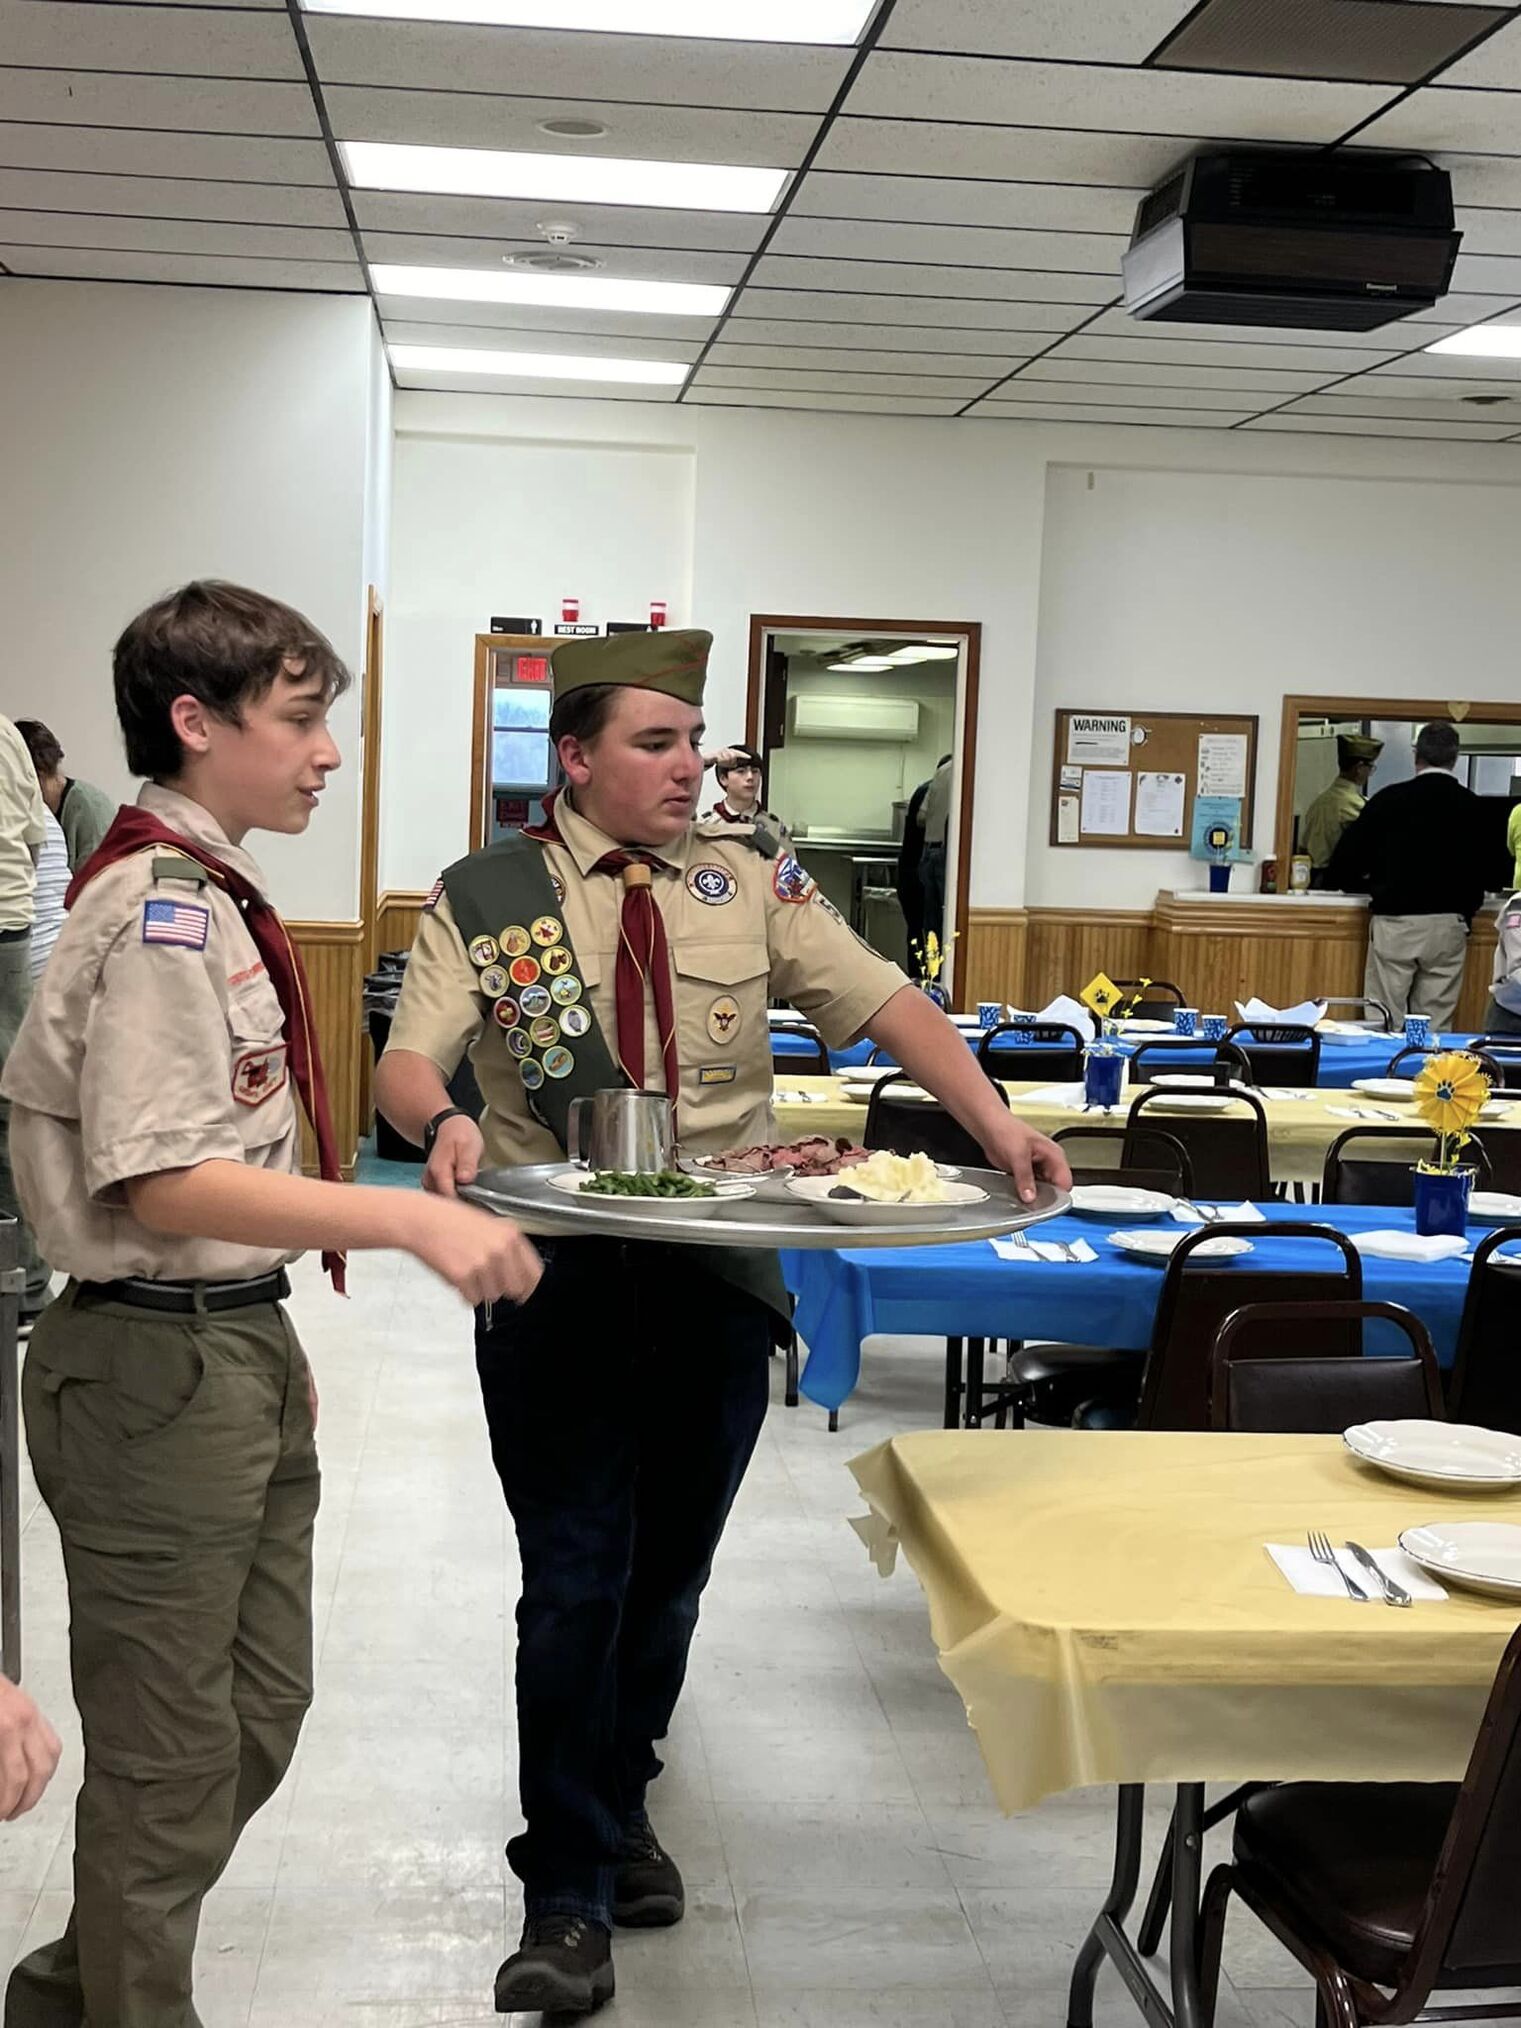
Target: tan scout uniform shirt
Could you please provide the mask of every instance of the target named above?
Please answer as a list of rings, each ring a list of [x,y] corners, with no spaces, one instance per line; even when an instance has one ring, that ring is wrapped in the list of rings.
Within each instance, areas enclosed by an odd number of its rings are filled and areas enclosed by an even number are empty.
[[[46,837],[45,808],[28,748],[12,721],[0,714],[0,930],[15,931],[32,927],[34,908],[35,868],[30,848],[41,845]]]
[[[95,878],[70,912],[7,1062],[0,1090],[12,1103],[10,1148],[20,1200],[48,1261],[75,1278],[241,1279],[266,1272],[292,1256],[266,1248],[154,1234],[131,1216],[125,1180],[221,1159],[290,1174],[300,1159],[297,1119],[278,997],[235,901],[212,880],[154,878],[153,862],[171,851],[165,846],[127,858]],[[138,802],[265,890],[256,862],[229,841],[203,806],[149,783]],[[208,912],[204,948],[150,940],[148,903],[177,903],[192,938],[199,932],[195,910]]]
[[[660,854],[667,864],[654,872],[653,891],[665,923],[671,952],[680,1067],[679,1132],[687,1147],[713,1152],[770,1138],[772,1074],[767,999],[778,993],[814,1021],[829,1044],[839,1046],[854,1038],[907,980],[899,968],[866,947],[805,878],[802,900],[784,899],[786,861],[765,859],[748,843],[749,829],[708,817]],[[421,918],[388,1044],[427,1057],[447,1080],[468,1048],[487,1109],[481,1123],[489,1163],[499,1166],[555,1160],[561,1153],[551,1133],[534,1118],[502,1031],[487,1020],[490,1009],[445,897]],[[564,892],[564,921],[593,1012],[610,1050],[616,1055],[615,967],[623,893],[622,881],[590,870],[615,844],[561,798],[555,810],[565,844],[544,846],[547,867]],[[665,1089],[651,993],[646,992],[646,1087]]]
[[[1356,784],[1339,776],[1311,803],[1301,824],[1300,842],[1302,851],[1308,856],[1314,869],[1323,870],[1329,867],[1341,836],[1366,806],[1366,798]]]

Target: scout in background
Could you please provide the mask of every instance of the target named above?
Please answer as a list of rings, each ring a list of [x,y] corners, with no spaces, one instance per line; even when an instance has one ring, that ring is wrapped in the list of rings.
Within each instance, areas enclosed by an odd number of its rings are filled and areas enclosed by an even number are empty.
[[[1486,1034],[1521,1034],[1521,891],[1516,891],[1502,904],[1498,912],[1496,958],[1491,984],[1491,998],[1484,1017],[1483,1028]]]
[[[16,1965],[6,1994],[5,2028],[158,2028],[193,2023],[192,1956],[202,1898],[228,1862],[240,1832],[284,1777],[311,1694],[311,1548],[319,1485],[310,1370],[283,1307],[289,1261],[315,1247],[341,1290],[345,1249],[404,1247],[473,1302],[530,1294],[539,1259],[511,1225],[456,1202],[341,1183],[302,967],[243,840],[250,830],[303,833],[339,755],[327,725],[329,706],[350,679],[325,637],[290,607],[231,585],[195,582],[139,615],[115,645],[115,694],[130,769],[149,780],[76,879],[69,914],[4,1071],[17,1189],[53,1263],[71,1279],[34,1329],[23,1378],[24,1417],[35,1478],[63,1538],[73,1687],[83,1726],[86,1765],[76,1813],[73,1910],[63,1937]],[[324,1181],[301,1177],[295,1087],[313,1124]]]
[[[1312,887],[1323,888],[1335,850],[1344,832],[1365,807],[1369,783],[1383,747],[1383,741],[1361,735],[1337,735],[1338,776],[1309,806],[1301,823],[1300,848],[1310,861]]]
[[[119,807],[116,798],[92,784],[63,773],[64,750],[56,736],[43,722],[35,719],[21,719],[15,723],[30,752],[46,807],[56,819],[64,835],[70,872],[77,872],[101,842]]]
[[[721,795],[710,813],[711,817],[733,824],[745,823],[761,826],[774,842],[773,854],[792,851],[791,835],[782,820],[763,807],[763,761],[759,753],[751,748],[737,745],[717,750],[710,762]]]
[[[34,990],[31,944],[35,920],[36,867],[47,838],[47,812],[27,747],[14,723],[0,713],[0,1072],[17,1035]],[[0,1216],[16,1220],[18,1228],[18,1263],[25,1278],[19,1305],[21,1331],[28,1331],[47,1305],[50,1272],[18,1201],[9,1157],[8,1108],[0,1089]]]
[[[768,996],[775,993],[813,1020],[832,1047],[868,1033],[940,1100],[1029,1194],[1033,1170],[1066,1184],[1061,1150],[1013,1117],[954,1028],[930,1000],[855,936],[792,855],[770,856],[760,827],[695,816],[704,770],[701,706],[711,635],[692,630],[569,642],[554,651],[551,734],[568,787],[547,801],[544,823],[449,866],[423,912],[376,1085],[377,1104],[400,1131],[427,1149],[425,1187],[449,1196],[482,1166],[563,1161],[571,1098],[622,1084],[671,1094],[683,1147],[712,1153],[771,1138]],[[646,1812],[715,1550],[769,1403],[768,1351],[789,1329],[787,1299],[774,1253],[625,1242],[586,1237],[542,1241],[545,1277],[525,1307],[477,1311],[476,1356],[492,1450],[522,1554],[516,1673],[522,1831],[506,1849],[525,1892],[522,1944],[497,1975],[498,2011],[587,2014],[613,1996],[610,1928],[672,1924],[684,1914],[684,1884]],[[487,1105],[479,1125],[450,1105],[446,1082],[468,1049]]]

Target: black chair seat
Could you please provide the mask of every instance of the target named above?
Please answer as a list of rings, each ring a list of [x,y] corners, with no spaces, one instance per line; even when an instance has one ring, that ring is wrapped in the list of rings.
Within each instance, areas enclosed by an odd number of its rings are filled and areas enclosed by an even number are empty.
[[[1294,1783],[1257,1792],[1241,1805],[1234,1823],[1234,1855],[1245,1877],[1264,1886],[1274,1901],[1294,1911],[1296,1928],[1322,1939],[1341,1966],[1375,1986],[1398,1985],[1404,1960],[1410,1952],[1458,1794],[1458,1784]]]
[[[1096,1377],[1112,1371],[1117,1377],[1132,1369],[1138,1376],[1145,1357],[1144,1351],[1060,1342],[1027,1345],[1010,1357],[1007,1370],[1009,1381],[1022,1386],[1035,1386],[1045,1382],[1078,1378],[1085,1399]]]

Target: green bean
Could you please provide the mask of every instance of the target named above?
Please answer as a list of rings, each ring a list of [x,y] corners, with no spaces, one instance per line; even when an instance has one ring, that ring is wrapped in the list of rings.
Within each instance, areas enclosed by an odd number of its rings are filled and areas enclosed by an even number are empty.
[[[632,1197],[663,1200],[705,1198],[719,1194],[712,1184],[679,1172],[641,1173],[601,1172],[593,1175],[583,1187],[583,1194]]]

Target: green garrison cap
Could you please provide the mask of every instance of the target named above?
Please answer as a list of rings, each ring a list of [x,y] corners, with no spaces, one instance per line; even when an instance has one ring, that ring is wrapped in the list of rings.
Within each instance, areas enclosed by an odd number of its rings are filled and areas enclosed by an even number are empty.
[[[1356,762],[1377,761],[1383,749],[1383,741],[1363,735],[1338,735],[1338,763],[1345,767]]]
[[[555,649],[552,658],[553,689],[556,700],[585,685],[617,685],[653,690],[698,706],[702,701],[712,634],[698,628],[566,640]]]

